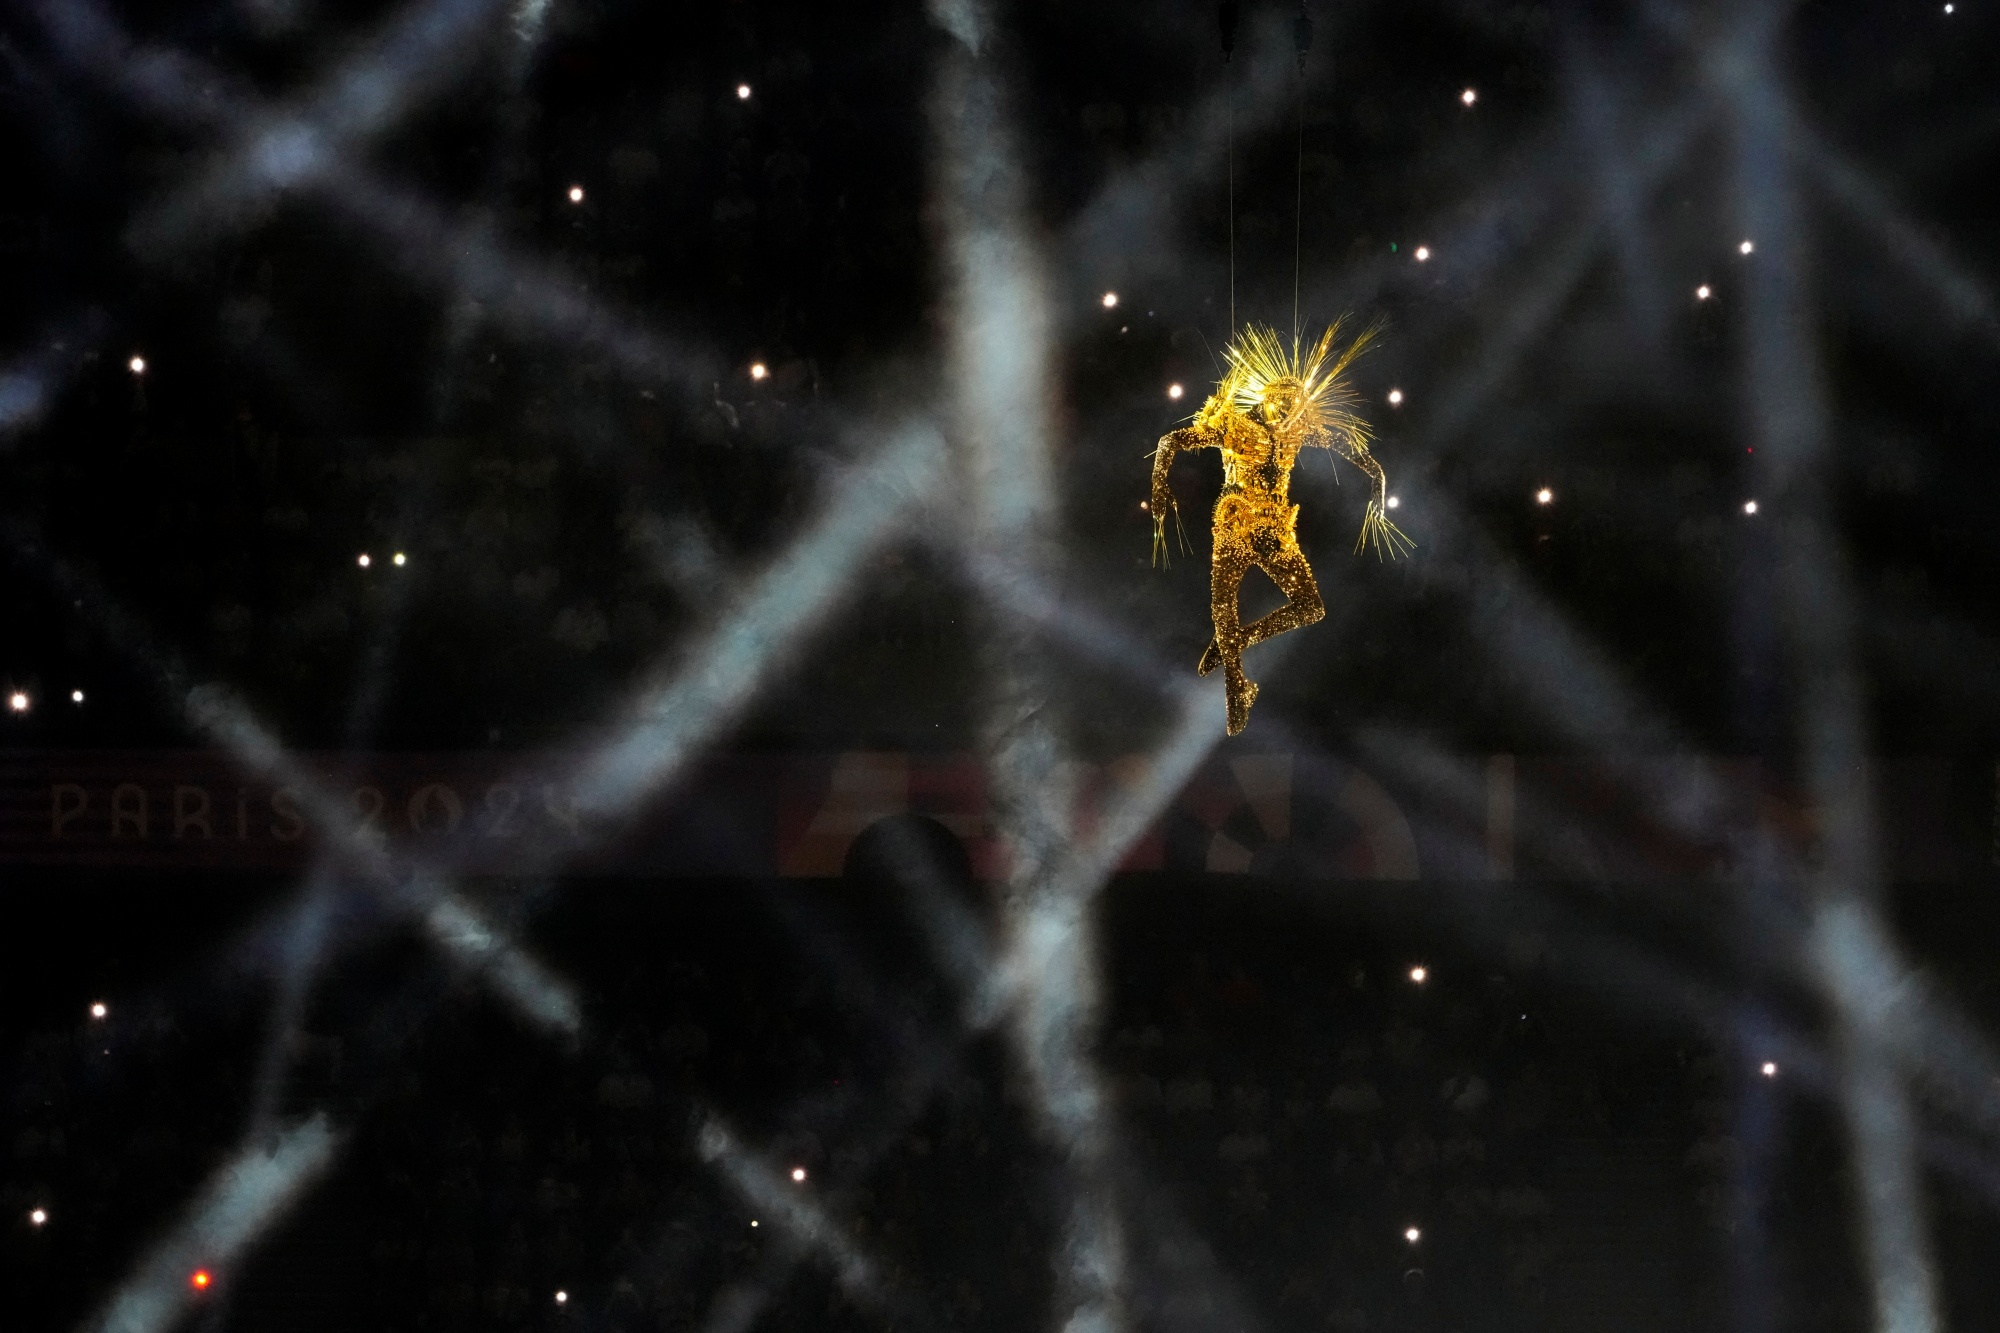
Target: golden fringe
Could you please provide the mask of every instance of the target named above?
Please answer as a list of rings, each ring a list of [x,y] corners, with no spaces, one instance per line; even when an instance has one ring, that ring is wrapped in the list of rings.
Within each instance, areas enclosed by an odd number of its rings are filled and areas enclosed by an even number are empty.
[[[1413,552],[1416,544],[1394,524],[1380,508],[1371,500],[1368,505],[1361,531],[1354,549],[1356,554],[1372,548],[1380,561],[1385,558],[1391,560]]]

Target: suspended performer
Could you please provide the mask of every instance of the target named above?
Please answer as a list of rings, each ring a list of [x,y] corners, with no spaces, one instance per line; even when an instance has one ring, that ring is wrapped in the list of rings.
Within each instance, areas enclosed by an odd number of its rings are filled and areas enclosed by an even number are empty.
[[[1168,475],[1178,452],[1212,447],[1222,452],[1225,478],[1213,516],[1212,611],[1215,634],[1197,666],[1201,676],[1223,667],[1227,689],[1227,731],[1232,736],[1243,732],[1259,687],[1246,676],[1241,657],[1247,647],[1324,618],[1324,606],[1309,565],[1295,538],[1299,507],[1289,502],[1289,480],[1301,448],[1325,447],[1352,463],[1373,481],[1356,549],[1392,559],[1415,546],[1388,518],[1385,472],[1369,450],[1369,427],[1353,409],[1359,399],[1341,375],[1372,341],[1375,330],[1364,331],[1335,355],[1341,324],[1336,320],[1308,350],[1294,336],[1289,347],[1270,326],[1249,326],[1225,349],[1226,369],[1218,385],[1187,426],[1161,437],[1154,453],[1151,500],[1156,561],[1166,553],[1165,521],[1174,504]],[[1239,624],[1238,598],[1241,581],[1252,565],[1262,570],[1287,597],[1287,604],[1246,626]]]

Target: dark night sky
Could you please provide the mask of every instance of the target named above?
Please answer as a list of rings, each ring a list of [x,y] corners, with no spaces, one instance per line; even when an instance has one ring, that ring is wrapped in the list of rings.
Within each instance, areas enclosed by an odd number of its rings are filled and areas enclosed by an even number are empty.
[[[241,0],[143,6],[19,0],[0,27],[0,689],[0,757],[212,747],[187,704],[222,686],[291,750],[538,752],[600,741],[654,682],[743,669],[714,646],[806,536],[865,506],[851,486],[916,422],[936,425],[942,492],[832,578],[824,623],[778,650],[701,751],[1007,753],[994,680],[1025,657],[1055,682],[1019,713],[1090,760],[1159,746],[1207,635],[1207,512],[1220,476],[1206,455],[1175,474],[1192,557],[1149,568],[1148,453],[1212,384],[1234,284],[1241,319],[1382,322],[1383,342],[1354,372],[1415,556],[1391,565],[1350,554],[1366,491],[1314,454],[1293,483],[1329,617],[1263,654],[1253,728],[1217,762],[1281,751],[1426,756],[1739,755],[1803,791],[1866,754],[1949,757],[1952,784],[1927,816],[1983,862],[2000,720],[1996,430],[2000,353],[2000,20],[1989,3],[1310,3],[1314,42],[1297,73],[1292,2],[1249,0],[1227,65],[1207,0],[1007,3],[981,52],[1022,193],[1016,231],[1047,296],[1048,454],[1056,495],[1030,632],[996,614],[969,537],[983,504],[953,404],[1009,371],[955,378],[948,71],[965,56],[920,4]],[[536,866],[465,893],[578,995],[580,1029],[553,1040],[511,1010],[499,963],[442,962],[411,899],[340,878],[0,867],[11,914],[0,934],[0,1325],[79,1329],[246,1134],[324,1111],[344,1138],[322,1186],[189,1311],[186,1328],[1011,1330],[1055,1325],[1074,1198],[1116,1195],[1128,1233],[1131,1327],[1174,1333],[1868,1328],[1871,1293],[1839,1080],[1858,1080],[1828,956],[1804,945],[1824,827],[1799,813],[1805,868],[1768,869],[1795,831],[1773,804],[1738,898],[1705,881],[1671,903],[1615,881],[1393,885],[1169,871],[1114,877],[1085,913],[1104,1010],[1082,1038],[1119,1120],[1115,1149],[1085,1166],[1034,1117],[1037,1089],[999,1019],[980,1026],[921,924],[947,918],[1001,948],[1017,909],[939,842],[946,912],[864,838],[838,881],[603,881]],[[1945,885],[1897,885],[1879,903],[1910,985],[1967,1020],[1902,1035],[1971,1084],[1912,1079],[1941,1303],[1955,1329],[1992,1326],[1992,1155],[1978,1034],[1996,1010],[1990,868]],[[871,1282],[825,1258],[824,1231],[775,1219],[731,1171],[797,1166]]]
[[[144,228],[216,160],[217,126],[176,124],[120,95],[112,74],[74,67],[26,14],[10,30],[7,249],[6,345],[38,374],[47,412],[7,442],[8,513],[202,675],[236,681],[299,743],[334,743],[365,656],[387,641],[391,694],[375,738],[397,747],[546,741],[593,717],[721,598],[720,570],[752,566],[798,528],[824,479],[890,413],[938,405],[939,274],[925,196],[927,61],[939,39],[916,8],[722,6],[694,11],[561,4],[516,93],[502,58],[480,58],[373,139],[334,196],[413,195],[449,233],[432,254],[393,239],[313,189],[213,215],[171,246]],[[1295,158],[1301,159],[1305,314],[1387,319],[1386,343],[1358,372],[1422,552],[1408,569],[1361,568],[1341,554],[1357,497],[1302,469],[1306,539],[1353,615],[1287,665],[1282,707],[1315,735],[1387,723],[1476,747],[1551,750],[1636,743],[1631,735],[1570,735],[1523,711],[1518,669],[1484,643],[1484,619],[1513,612],[1496,562],[1597,643],[1659,716],[1709,749],[1782,749],[1782,668],[1763,659],[1759,532],[1735,511],[1757,486],[1744,419],[1749,398],[1729,132],[1671,24],[1610,8],[1357,6],[1319,15],[1296,140],[1283,15],[1251,5],[1238,63],[1237,268],[1244,315],[1286,320]],[[1980,672],[1992,555],[1982,535],[1995,326],[1926,285],[1929,246],[1976,285],[1993,228],[1985,191],[1996,135],[1984,82],[1985,16],[1814,4],[1800,8],[1778,46],[1795,112],[1842,168],[1903,213],[1888,237],[1823,186],[1800,194],[1840,507],[1866,623],[1881,742],[1889,750],[1976,750],[1994,720]],[[1078,586],[1178,659],[1205,632],[1198,578],[1144,574],[1143,451],[1178,415],[1160,387],[1203,382],[1226,323],[1228,201],[1215,96],[1224,71],[1205,6],[1025,6],[1000,39],[1057,303],[1068,570]],[[778,745],[967,735],[963,592],[916,533],[743,736]],[[49,699],[91,684],[89,716],[46,707],[13,733],[20,742],[169,742],[175,730],[125,651],[29,562],[9,582],[8,679]],[[295,96],[389,18],[277,6],[270,11],[164,10],[134,20],[134,39],[177,47],[250,96]],[[440,270],[467,234],[666,341],[651,371],[586,336],[523,325]],[[403,575],[358,574],[356,553],[400,545],[415,557]],[[1195,513],[1215,482],[1194,466],[1181,481]],[[1129,744],[1148,724],[1117,717],[1101,744]],[[1113,315],[1094,296],[1126,288]]]

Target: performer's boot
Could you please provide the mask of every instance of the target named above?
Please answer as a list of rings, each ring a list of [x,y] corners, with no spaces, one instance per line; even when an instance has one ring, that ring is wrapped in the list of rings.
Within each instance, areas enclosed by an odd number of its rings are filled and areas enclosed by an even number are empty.
[[[1226,674],[1227,692],[1227,735],[1234,736],[1239,734],[1246,728],[1250,710],[1259,693],[1259,687],[1242,673],[1242,668],[1238,665]]]

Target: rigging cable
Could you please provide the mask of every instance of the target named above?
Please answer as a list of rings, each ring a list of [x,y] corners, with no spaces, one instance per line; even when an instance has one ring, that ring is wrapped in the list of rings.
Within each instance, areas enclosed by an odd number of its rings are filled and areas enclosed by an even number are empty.
[[[1227,106],[1229,289],[1229,315],[1228,336],[1233,339],[1235,333],[1236,279],[1234,220],[1234,98],[1233,78],[1229,67],[1232,63],[1239,12],[1238,0],[1220,0],[1217,16],[1222,50],[1225,61],[1225,94]]]
[[[1307,7],[1307,0],[1300,0],[1300,8],[1294,23],[1296,57],[1296,106],[1297,140],[1295,170],[1295,244],[1294,267],[1294,309],[1293,332],[1295,349],[1300,336],[1300,299],[1302,243],[1303,132],[1304,77],[1307,54],[1312,44],[1313,26]]]

